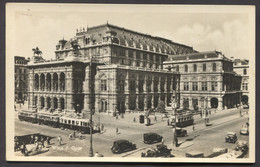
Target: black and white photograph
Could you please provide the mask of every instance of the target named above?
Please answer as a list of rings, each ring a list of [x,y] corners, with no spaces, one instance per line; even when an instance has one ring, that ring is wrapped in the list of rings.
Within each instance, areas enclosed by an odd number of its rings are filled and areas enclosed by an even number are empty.
[[[6,157],[7,161],[118,162],[162,162],[173,163],[180,162],[251,163],[255,162],[255,6],[243,5],[146,5],[39,3],[6,3],[6,142]]]

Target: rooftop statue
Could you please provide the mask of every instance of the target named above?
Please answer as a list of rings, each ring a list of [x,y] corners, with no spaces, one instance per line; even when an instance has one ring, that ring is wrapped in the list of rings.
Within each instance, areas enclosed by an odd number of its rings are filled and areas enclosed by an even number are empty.
[[[37,47],[35,48],[33,48],[32,51],[34,52],[34,56],[36,55],[40,56],[39,55],[41,56],[42,55],[42,51]]]
[[[79,50],[79,48],[81,48],[77,41],[78,40],[73,40],[69,43],[71,43],[71,48],[72,46],[73,50],[77,51],[75,50]]]

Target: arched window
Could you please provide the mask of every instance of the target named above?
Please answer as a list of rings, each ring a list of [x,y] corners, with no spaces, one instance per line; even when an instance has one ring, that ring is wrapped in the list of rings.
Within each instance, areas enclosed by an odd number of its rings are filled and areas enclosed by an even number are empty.
[[[212,65],[213,68],[213,71],[216,71],[216,63],[213,63],[213,67]]]
[[[203,70],[205,73],[206,69],[206,64],[203,64]]]
[[[185,72],[188,72],[188,65],[185,65]]]
[[[197,65],[195,63],[193,66],[193,71],[196,72],[197,72]]]

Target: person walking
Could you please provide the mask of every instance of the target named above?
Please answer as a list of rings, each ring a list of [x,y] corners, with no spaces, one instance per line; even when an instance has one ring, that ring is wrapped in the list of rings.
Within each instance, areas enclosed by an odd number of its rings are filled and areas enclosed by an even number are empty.
[[[133,121],[134,122],[136,122],[136,118],[134,116]]]
[[[164,145],[164,141],[165,143],[163,136],[161,140],[162,144],[163,145]]]
[[[105,130],[104,129],[104,124],[101,124],[101,131]]]
[[[51,140],[49,136],[48,136],[46,140],[48,145],[50,145],[50,140]]]
[[[120,133],[119,132],[118,128],[116,128],[116,134]]]
[[[193,131],[195,131],[195,125],[193,123]]]
[[[60,135],[58,138],[59,145],[63,144],[62,143],[62,137]]]
[[[73,137],[76,138],[76,131],[73,132]]]
[[[157,118],[155,114],[154,119],[156,122],[157,120]]]
[[[168,118],[167,120],[167,124],[169,127],[170,123],[170,120]]]
[[[71,133],[69,133],[69,138],[71,141],[73,137]]]
[[[79,139],[82,140],[82,135],[80,131],[79,134]]]
[[[45,138],[41,137],[41,144],[43,148],[45,147],[44,144],[44,139]]]

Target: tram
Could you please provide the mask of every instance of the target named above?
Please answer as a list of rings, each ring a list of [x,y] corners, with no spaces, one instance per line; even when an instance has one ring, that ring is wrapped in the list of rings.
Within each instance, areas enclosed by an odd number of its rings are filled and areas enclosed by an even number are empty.
[[[44,113],[39,113],[38,112],[37,117],[38,124],[42,124],[50,126],[55,128],[59,127],[59,117],[56,113],[56,115],[44,114],[46,113],[42,114]]]
[[[176,125],[176,127],[180,127],[182,128],[188,126],[193,125],[194,122],[193,115],[192,113],[185,113],[179,114],[180,113],[176,114],[176,119],[175,118],[175,116],[172,116],[171,119],[171,124],[174,128],[175,126]],[[175,119],[176,121],[176,122],[175,124]]]
[[[18,117],[20,121],[25,121],[33,123],[37,123],[37,114],[36,112],[28,111],[22,111],[24,110],[18,112]]]
[[[59,126],[64,129],[70,129],[79,131],[84,134],[89,134],[90,132],[90,121],[87,119],[72,118],[66,117],[60,117],[59,122]],[[92,127],[93,129],[93,126]]]

